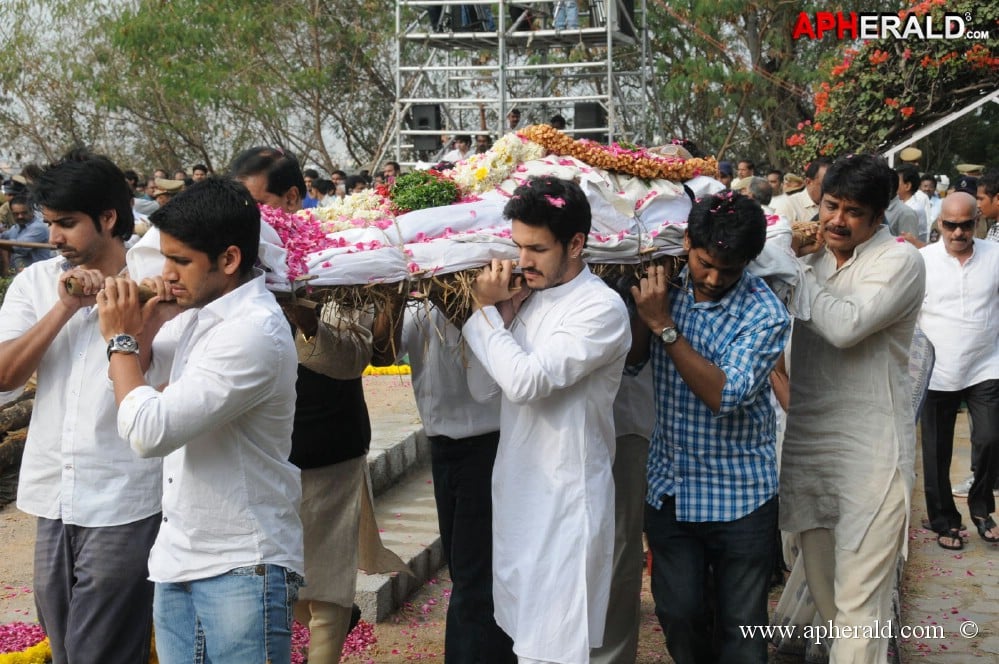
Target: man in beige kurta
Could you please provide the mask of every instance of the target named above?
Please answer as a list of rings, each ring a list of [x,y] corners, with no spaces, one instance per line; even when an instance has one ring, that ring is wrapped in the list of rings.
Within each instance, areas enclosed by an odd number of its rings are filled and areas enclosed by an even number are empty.
[[[834,630],[831,663],[885,661],[888,640],[876,631],[890,619],[890,599],[897,556],[903,553],[913,475],[915,434],[907,367],[909,347],[924,291],[925,269],[916,249],[895,239],[882,224],[893,175],[884,160],[870,155],[852,155],[833,163],[824,179],[820,205],[821,249],[804,259],[812,319],[795,324],[791,350],[791,396],[780,481],[782,530],[800,533],[806,577],[822,619]]]

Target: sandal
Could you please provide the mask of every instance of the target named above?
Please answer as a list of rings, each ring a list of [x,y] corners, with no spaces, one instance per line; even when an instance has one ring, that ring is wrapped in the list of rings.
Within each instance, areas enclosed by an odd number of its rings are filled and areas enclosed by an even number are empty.
[[[999,542],[999,537],[989,537],[987,533],[992,530],[997,528],[997,525],[990,515],[983,517],[977,517],[973,516],[972,519],[975,524],[981,538],[988,543],[995,543]]]
[[[953,528],[946,532],[937,534],[937,542],[940,547],[947,550],[961,551],[964,547],[964,543],[959,529]],[[957,543],[948,544],[943,541],[947,539]]]

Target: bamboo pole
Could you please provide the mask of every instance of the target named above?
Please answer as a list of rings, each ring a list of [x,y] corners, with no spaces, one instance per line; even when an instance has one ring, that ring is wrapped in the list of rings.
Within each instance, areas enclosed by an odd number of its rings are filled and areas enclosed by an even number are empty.
[[[48,243],[32,242],[12,240],[4,240],[0,239],[0,247],[17,247],[54,250],[57,248],[55,245]]]
[[[79,281],[73,277],[69,277],[65,282],[67,291],[70,295],[78,297],[84,296],[83,288]],[[144,303],[155,296],[155,292],[150,288],[140,285],[138,289],[138,295],[140,303]]]

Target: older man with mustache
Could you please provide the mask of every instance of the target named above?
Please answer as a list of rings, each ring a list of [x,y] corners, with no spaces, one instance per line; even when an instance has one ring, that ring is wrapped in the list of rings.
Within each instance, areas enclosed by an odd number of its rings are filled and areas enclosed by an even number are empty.
[[[821,617],[847,638],[836,638],[830,650],[830,663],[884,661],[888,642],[874,630],[888,621],[897,555],[904,553],[913,477],[915,433],[907,368],[909,348],[924,292],[925,268],[916,248],[893,237],[883,222],[896,176],[884,160],[874,155],[847,155],[831,165],[823,178],[819,212],[822,246],[804,259],[811,317],[795,324],[791,347],[791,394],[780,481],[782,530],[799,534],[806,578]]]

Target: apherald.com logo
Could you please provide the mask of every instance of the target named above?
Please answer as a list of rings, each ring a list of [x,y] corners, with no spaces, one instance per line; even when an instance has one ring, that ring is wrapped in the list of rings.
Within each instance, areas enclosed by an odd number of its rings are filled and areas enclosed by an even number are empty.
[[[989,31],[968,27],[972,20],[971,14],[946,13],[936,18],[929,14],[918,15],[913,13],[903,16],[891,13],[817,12],[813,15],[800,12],[791,37],[795,40],[805,37],[812,39],[822,39],[825,34],[835,34],[837,39],[859,40],[871,40],[883,38],[906,39],[989,39]]]

